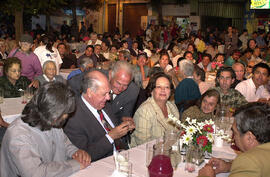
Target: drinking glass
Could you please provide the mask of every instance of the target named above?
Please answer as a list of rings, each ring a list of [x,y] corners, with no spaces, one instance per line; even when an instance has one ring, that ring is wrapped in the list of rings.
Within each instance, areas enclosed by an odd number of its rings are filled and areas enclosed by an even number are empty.
[[[180,133],[175,130],[169,130],[165,132],[164,137],[164,143],[169,146],[175,146],[173,145],[177,144],[178,140],[180,136]],[[171,150],[174,150],[175,147],[171,147],[174,148]]]
[[[185,170],[191,173],[195,171],[195,166],[196,168],[195,161],[195,150],[194,152],[195,146],[191,145],[190,145],[187,150],[186,154],[185,165]]]
[[[124,160],[128,162],[129,160],[129,151],[121,151],[121,153],[120,154],[126,159]]]
[[[119,172],[125,176],[128,177],[132,177],[132,163],[130,162],[124,162],[122,163],[118,163],[118,168],[117,166],[118,172]]]

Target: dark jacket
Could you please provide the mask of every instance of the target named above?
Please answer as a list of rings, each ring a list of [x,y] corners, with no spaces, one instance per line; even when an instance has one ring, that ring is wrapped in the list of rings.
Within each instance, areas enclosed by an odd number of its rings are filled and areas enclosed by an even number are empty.
[[[2,76],[1,78],[0,76],[0,89],[1,87],[4,91],[4,97],[7,98],[20,97],[22,92],[21,91],[25,90],[27,87],[31,82],[27,77],[21,76],[20,77],[16,82],[14,86],[11,82],[10,82],[6,76]]]

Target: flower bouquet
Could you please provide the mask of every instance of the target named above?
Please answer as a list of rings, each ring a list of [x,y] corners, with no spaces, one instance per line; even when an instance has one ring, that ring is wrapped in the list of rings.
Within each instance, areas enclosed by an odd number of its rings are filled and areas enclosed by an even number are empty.
[[[216,72],[219,68],[223,66],[223,64],[218,62],[212,62],[211,65],[212,71],[215,71]]]
[[[174,123],[175,125],[183,128],[183,130],[181,134],[182,135],[183,145],[187,147],[193,145],[197,146],[201,146],[202,150],[205,152],[212,153],[212,144],[214,140],[213,136],[214,130],[213,126],[214,122],[210,119],[211,120],[206,120],[202,122],[198,122],[196,121],[198,120],[194,119],[187,118],[184,123],[181,123],[181,121],[174,117],[169,115],[168,117],[168,121]]]

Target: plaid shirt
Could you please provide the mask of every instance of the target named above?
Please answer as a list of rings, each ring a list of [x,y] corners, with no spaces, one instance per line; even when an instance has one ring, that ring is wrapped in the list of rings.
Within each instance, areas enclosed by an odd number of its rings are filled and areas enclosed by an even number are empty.
[[[156,103],[152,96],[150,97],[139,107],[134,116],[134,120],[136,125],[136,130],[132,133],[131,138],[131,147],[134,147],[139,145],[157,138],[162,137],[167,130],[173,130],[174,126],[170,124],[167,123],[167,118],[165,118],[160,108]],[[177,108],[175,104],[169,101],[166,103],[168,114],[171,114],[178,118],[179,118],[179,113]]]

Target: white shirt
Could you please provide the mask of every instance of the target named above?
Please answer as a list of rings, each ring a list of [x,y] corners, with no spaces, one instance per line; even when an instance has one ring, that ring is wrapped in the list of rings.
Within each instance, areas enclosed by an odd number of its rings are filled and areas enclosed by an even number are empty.
[[[97,40],[94,44],[92,44],[92,40],[90,40],[88,41],[88,45],[93,45],[94,46],[98,44],[101,45],[102,43],[102,41],[98,39]]]
[[[257,64],[263,61],[260,57],[256,57],[255,59],[254,55],[252,55],[250,61],[254,61],[255,63],[256,64]]]
[[[211,62],[210,62],[207,67],[207,71],[211,71],[212,70],[211,66]],[[198,65],[200,68],[204,70],[204,68],[202,63],[201,61]]]
[[[169,71],[173,68],[169,63],[164,70],[164,71],[168,72]],[[155,67],[160,67],[160,65],[158,64],[156,64]]]
[[[48,82],[51,82],[49,78],[44,74],[43,75],[44,79]],[[55,81],[55,77],[54,77],[52,81]]]
[[[254,83],[251,77],[250,79],[248,79],[239,83],[236,87],[235,89],[239,91],[246,99],[249,102],[255,102],[259,100],[260,98],[264,98],[269,99],[270,97],[270,95],[266,88],[262,85],[256,90],[255,84]]]
[[[40,61],[42,68],[43,66],[43,65],[46,61],[50,60],[54,61],[56,65],[57,73],[56,75],[60,75],[59,74],[60,67],[59,69],[60,64],[64,63],[63,62],[60,55],[58,51],[55,47],[52,47],[53,53],[46,49],[46,46],[41,46],[37,47],[34,51],[34,52],[38,57]]]
[[[83,101],[87,107],[93,114],[97,120],[106,132],[107,134],[105,135],[110,142],[112,145],[113,143],[114,149],[115,151],[116,149],[114,145],[114,140],[108,135],[108,131],[105,128],[103,124],[100,119],[100,115],[98,114],[97,109],[96,109],[89,104],[84,98],[82,95],[81,97]],[[101,110],[104,116],[104,117],[108,123],[109,123],[112,128],[114,128],[115,127],[113,123],[109,117],[106,113],[105,111]]]
[[[173,67],[177,67],[177,63],[178,59],[182,56],[180,55],[176,55],[175,57],[171,57],[171,60],[173,64]]]

